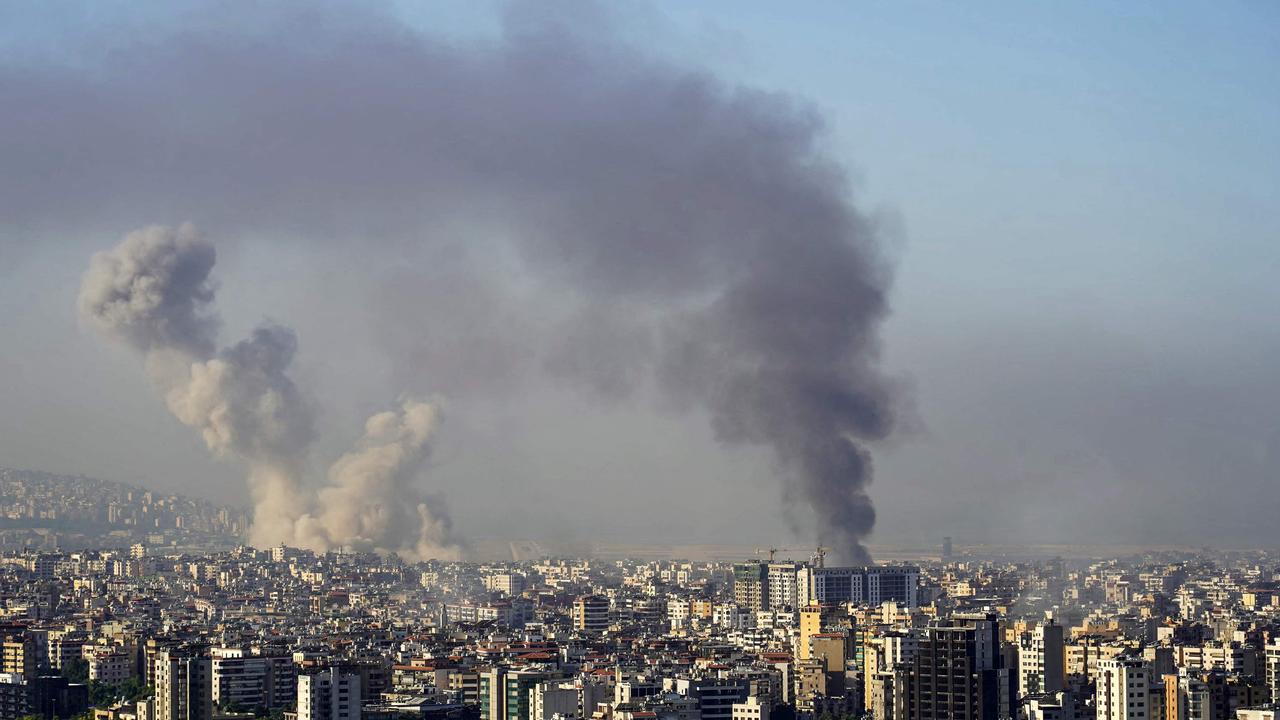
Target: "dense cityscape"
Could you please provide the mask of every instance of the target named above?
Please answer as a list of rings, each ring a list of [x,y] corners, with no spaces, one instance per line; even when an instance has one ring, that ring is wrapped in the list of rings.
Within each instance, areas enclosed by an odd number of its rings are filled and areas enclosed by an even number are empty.
[[[1266,552],[1163,551],[1116,559],[1060,558],[1020,562],[986,558],[947,539],[918,563],[833,568],[820,547],[805,559],[784,558],[773,548],[733,563],[549,557],[519,562],[404,562],[399,557],[342,550],[319,553],[282,546],[197,553],[139,542],[123,548],[58,551],[42,547],[6,548],[0,573],[3,619],[0,718],[88,716],[104,720],[200,720],[266,717],[294,720],[396,720],[442,718],[478,720],[806,720],[865,718],[877,720],[1275,720],[1273,698],[1280,697],[1280,557]]]
[[[72,550],[90,548],[125,547],[138,543],[160,546],[200,549],[233,547],[249,523],[245,509],[217,505],[206,500],[175,494],[154,492],[138,486],[86,477],[0,467],[0,549],[33,548]]]
[[[0,0],[0,720],[1280,720],[1280,50],[1280,0],[785,2],[761,0]]]

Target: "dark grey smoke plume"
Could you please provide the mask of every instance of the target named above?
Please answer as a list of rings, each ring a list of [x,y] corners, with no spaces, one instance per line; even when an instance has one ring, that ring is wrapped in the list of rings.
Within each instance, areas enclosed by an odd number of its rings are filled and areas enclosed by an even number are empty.
[[[225,235],[305,239],[315,249],[361,259],[375,280],[373,322],[395,357],[406,359],[400,377],[461,400],[476,392],[516,392],[535,370],[613,399],[654,380],[674,399],[706,409],[723,441],[772,447],[786,496],[813,509],[817,539],[847,559],[861,559],[875,518],[867,492],[872,468],[862,443],[890,432],[892,395],[877,366],[877,340],[889,280],[873,231],[852,205],[844,171],[822,154],[820,122],[813,112],[785,97],[723,85],[707,74],[651,58],[629,46],[598,5],[511,5],[502,40],[461,46],[436,41],[358,7],[318,10],[309,5],[197,9],[182,32],[156,32],[87,61],[93,72],[0,67],[0,160],[5,166],[0,213],[32,226],[129,226],[158,217],[188,217]],[[442,263],[453,268],[447,296],[435,273]]]

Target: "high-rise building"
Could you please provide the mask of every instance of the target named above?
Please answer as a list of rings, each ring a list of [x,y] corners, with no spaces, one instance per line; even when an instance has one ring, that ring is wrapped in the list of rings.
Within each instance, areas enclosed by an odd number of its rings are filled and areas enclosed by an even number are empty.
[[[209,720],[212,716],[212,675],[211,660],[200,649],[191,647],[161,649],[154,657],[154,716],[156,720]]]
[[[834,605],[850,602],[857,604],[879,605],[885,602],[896,602],[908,608],[915,608],[918,604],[919,569],[911,566],[869,566],[865,567],[801,567],[797,573],[797,601],[799,606],[810,604]]]
[[[588,595],[577,598],[573,610],[574,627],[579,630],[590,633],[600,633],[606,630],[609,624],[609,598],[599,595]]]
[[[867,704],[873,720],[897,720],[905,717],[905,712],[902,706],[901,699],[895,688],[895,684],[898,673],[893,671],[885,671],[872,674],[866,682],[867,686]]]
[[[750,682],[743,678],[702,678],[696,679],[678,678],[675,687],[677,693],[697,700],[702,720],[733,720],[733,705],[745,702],[749,694]]]
[[[1188,671],[1184,669],[1177,678],[1178,716],[1173,720],[1227,720],[1228,712],[1226,677],[1224,672],[1208,672]],[[1234,712],[1229,715],[1234,719]]]
[[[876,606],[886,602],[896,602],[909,608],[918,607],[919,570],[915,567],[905,566],[872,566],[865,568],[865,594],[864,604]]]
[[[510,668],[498,666],[480,672],[479,687],[480,720],[532,720],[532,713],[537,700],[534,696],[540,684],[566,679],[567,674],[560,671],[531,668]]]
[[[83,649],[87,640],[87,635],[82,631],[59,631],[50,633],[47,637],[48,647],[46,653],[46,660],[50,667],[56,669],[62,669],[68,661],[83,657]]]
[[[32,678],[36,675],[37,665],[36,660],[37,654],[35,638],[28,630],[26,626],[18,624],[6,624],[0,626],[0,672],[18,674],[26,678]]]
[[[1167,696],[1174,695],[1168,692],[1169,685],[1176,687],[1176,696],[1166,698],[1166,708],[1165,717],[1158,720],[1235,720],[1240,709],[1260,705],[1269,701],[1272,697],[1266,687],[1256,677],[1229,672],[1220,666],[1209,670],[1181,668],[1177,675],[1166,675],[1163,679]],[[1157,706],[1160,700],[1152,692],[1152,706]],[[1151,715],[1156,719],[1157,713],[1153,711]]]
[[[1150,694],[1152,683],[1151,670],[1146,661],[1136,657],[1122,655],[1099,661],[1095,696],[1096,720],[1149,720],[1151,715],[1151,701]]]
[[[846,680],[847,663],[851,656],[851,643],[849,634],[845,632],[811,634],[807,640],[807,658],[797,663],[796,689],[795,694],[797,711],[805,715],[821,714],[823,700],[845,698],[849,689]]]
[[[98,683],[113,684],[119,684],[134,676],[135,666],[135,657],[123,648],[107,646],[91,646],[83,655],[88,665],[88,679]]]
[[[751,612],[767,608],[769,600],[769,577],[768,564],[756,561],[736,564],[734,568],[734,580],[733,589],[735,602],[741,609]]]
[[[998,625],[992,616],[957,616],[952,625],[927,628],[911,664],[900,668],[894,682],[903,715],[899,720],[994,720],[1008,715],[1008,671],[1003,668],[998,650]]]
[[[811,647],[809,643],[809,638],[820,633],[822,629],[823,609],[817,605],[807,605],[800,608],[798,615],[799,618],[796,651],[797,658],[803,661],[811,658]]]
[[[324,672],[299,676],[297,680],[297,720],[360,720],[362,698],[360,677],[358,673],[343,672],[340,668],[330,668]]]
[[[1265,646],[1265,676],[1267,685],[1270,690],[1271,697],[1280,702],[1280,639],[1275,639]]]
[[[900,665],[908,665],[912,663],[919,648],[920,638],[917,633],[901,631],[891,631],[885,633],[881,639],[883,650],[884,670],[889,671]]]
[[[553,720],[557,718],[580,718],[579,691],[574,683],[560,680],[550,680],[537,683],[530,692],[530,720]]]
[[[513,573],[502,573],[488,576],[484,580],[486,588],[493,592],[498,592],[508,596],[514,596],[523,593],[526,587],[525,576]]]
[[[822,605],[832,605],[849,602],[862,603],[865,597],[865,568],[857,567],[804,567],[798,573],[798,601],[801,606],[813,604]]]
[[[852,655],[850,638],[847,632],[832,632],[830,633],[819,633],[809,637],[810,659],[820,661],[827,672],[839,674],[843,677],[846,669],[846,664]]]
[[[447,679],[446,686],[452,701],[464,704],[479,705],[479,692],[480,676],[476,671],[468,669],[452,669],[447,672]]]
[[[215,704],[224,708],[238,708],[244,710],[283,707],[296,699],[297,672],[289,656],[252,655],[240,648],[215,648],[212,652],[212,693]]]
[[[801,566],[795,562],[770,562],[767,567],[767,608],[795,608],[798,604],[798,572]]]
[[[265,706],[264,700],[266,693],[266,669],[265,664],[249,656],[242,648],[215,648],[211,651],[212,679],[212,699],[217,706],[224,709],[246,710]]]
[[[1034,630],[1024,633],[1019,641],[1018,654],[1018,691],[1020,696],[1060,692],[1064,687],[1064,636],[1063,627],[1051,621],[1037,625]]]

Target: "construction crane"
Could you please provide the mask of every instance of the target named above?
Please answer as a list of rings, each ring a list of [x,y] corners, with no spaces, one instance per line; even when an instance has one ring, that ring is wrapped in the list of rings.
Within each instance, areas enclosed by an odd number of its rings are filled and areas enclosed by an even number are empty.
[[[763,552],[767,552],[770,564],[774,562],[776,554],[780,548],[772,547],[765,549],[757,547],[754,551],[755,556],[759,556]]]
[[[823,567],[828,548],[817,546],[816,548],[802,547],[770,547],[766,549],[756,548],[754,553],[758,556],[763,552],[767,552],[769,561],[771,563],[775,562],[777,552],[804,552],[813,551],[811,557],[816,567]]]

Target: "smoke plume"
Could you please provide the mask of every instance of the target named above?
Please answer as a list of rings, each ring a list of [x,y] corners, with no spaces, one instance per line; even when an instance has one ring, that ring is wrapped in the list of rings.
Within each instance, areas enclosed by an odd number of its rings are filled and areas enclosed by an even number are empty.
[[[185,424],[199,430],[209,450],[221,458],[244,460],[249,469],[249,482],[254,504],[254,521],[249,541],[260,546],[288,543],[297,544],[292,529],[304,507],[299,480],[304,473],[306,452],[314,436],[312,413],[286,373],[298,346],[292,330],[272,324],[255,329],[250,337],[206,360],[192,358],[187,379],[167,389],[166,402],[173,415]]]
[[[419,497],[412,483],[427,453],[427,443],[436,425],[436,410],[430,404],[406,400],[399,412],[381,413],[370,419],[358,448],[337,461],[330,472],[330,486],[319,492],[318,516],[309,513],[317,503],[304,486],[308,450],[315,436],[313,412],[287,373],[298,348],[293,330],[272,323],[255,329],[250,337],[215,354],[217,320],[211,308],[215,293],[210,277],[217,254],[189,223],[176,229],[156,225],[131,233],[113,250],[95,255],[81,285],[80,313],[105,335],[119,340],[145,355],[148,368],[176,419],[199,431],[208,449],[219,457],[245,463],[255,512],[249,540],[259,547],[283,543],[322,551],[348,545],[362,550],[397,551],[412,559],[457,556],[448,518]]]
[[[213,246],[199,237],[193,225],[186,224],[176,229],[152,226],[130,233],[113,252],[96,254],[83,281],[79,302],[80,312],[100,330],[118,338],[137,350],[146,353],[169,350],[195,357],[212,355],[218,321],[207,311],[216,291],[209,278],[216,256]]]
[[[355,449],[338,459],[329,470],[330,485],[319,493],[319,517],[304,519],[301,534],[305,536],[314,529],[331,542],[335,537],[362,550],[404,545],[405,538],[413,538],[412,554],[421,557],[442,557],[441,549],[450,547],[451,523],[448,515],[441,512],[439,499],[429,505],[415,494],[412,483],[429,450],[428,444],[438,424],[437,406],[416,400],[405,400],[399,409],[372,416],[366,423],[365,434]]]
[[[368,328],[396,365],[398,381],[464,402],[480,393],[514,393],[547,378],[612,402],[645,389],[708,416],[721,440],[771,448],[784,497],[813,513],[800,532],[847,559],[862,560],[875,517],[868,493],[873,468],[865,445],[891,431],[896,395],[879,369],[878,348],[890,274],[881,258],[876,228],[852,205],[845,171],[826,154],[821,119],[811,108],[786,96],[726,85],[707,73],[646,54],[599,4],[516,3],[509,5],[500,39],[442,42],[356,5],[220,6],[191,13],[189,26],[92,58],[93,73],[59,70],[35,79],[0,67],[0,85],[10,110],[0,115],[0,137],[23,136],[24,144],[0,149],[15,185],[0,193],[0,212],[26,222],[121,223],[180,214],[232,237],[306,238],[306,252],[331,255],[367,275]],[[135,347],[180,349],[199,363],[190,383],[239,385],[215,393],[225,412],[185,387],[168,397],[179,416],[234,453],[289,477],[298,469],[275,461],[281,447],[302,440],[309,425],[294,416],[281,428],[277,414],[294,402],[281,380],[290,344],[274,333],[242,350],[213,355],[209,341],[207,249],[163,261],[137,286],[121,266],[99,313]],[[410,522],[387,506],[277,513],[342,528],[342,536],[372,543]],[[362,468],[385,454],[415,463],[418,436],[406,429],[390,441],[373,432],[350,465]],[[402,471],[383,468],[364,480],[392,494],[405,485]],[[259,484],[292,507],[289,483],[270,479]],[[58,173],[31,171],[53,155],[64,159]]]

